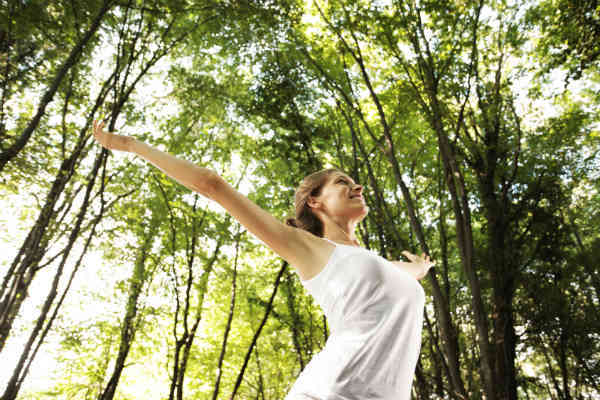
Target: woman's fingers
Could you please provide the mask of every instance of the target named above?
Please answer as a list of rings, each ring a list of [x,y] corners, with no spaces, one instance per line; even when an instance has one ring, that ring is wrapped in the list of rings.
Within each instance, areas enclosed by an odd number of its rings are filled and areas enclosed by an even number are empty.
[[[92,132],[95,138],[97,139],[98,137],[97,129],[98,123],[97,125],[97,120],[94,120],[93,123],[93,127]]]
[[[102,132],[102,128],[103,124],[101,121],[99,124],[97,120],[94,120],[93,128],[93,132],[96,137],[98,137]]]
[[[104,129],[105,121],[100,121],[94,120],[93,127],[93,134],[97,142],[101,144],[105,148],[110,150],[125,151],[129,151],[130,144],[133,138],[126,136],[120,135],[113,132],[105,131]]]
[[[94,133],[100,133],[103,131],[104,125],[104,121],[102,121],[98,122],[98,120],[94,120],[93,123],[93,129]]]
[[[421,256],[418,256],[409,252],[405,250],[406,251],[402,251],[402,254],[406,257],[412,262],[420,262],[428,264],[429,267],[435,265],[435,261],[431,261],[430,256],[425,253],[421,253]]]
[[[406,251],[402,251],[402,254],[410,260],[414,262],[415,261],[424,261],[425,259],[425,253],[421,253],[423,254],[420,256],[413,254],[405,250]]]
[[[95,138],[102,146],[106,148],[110,148],[109,143],[108,144],[109,140],[107,133],[103,131],[104,123],[103,121],[98,122],[97,120],[94,120],[93,125],[93,134]]]

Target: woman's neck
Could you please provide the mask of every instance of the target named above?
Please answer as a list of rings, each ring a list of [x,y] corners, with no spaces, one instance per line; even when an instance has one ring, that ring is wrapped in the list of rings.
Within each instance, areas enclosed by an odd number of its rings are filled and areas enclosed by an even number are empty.
[[[349,224],[345,226],[340,225],[333,220],[330,224],[326,224],[324,228],[324,237],[337,243],[346,244],[352,246],[361,247],[360,243],[354,234],[354,224]]]

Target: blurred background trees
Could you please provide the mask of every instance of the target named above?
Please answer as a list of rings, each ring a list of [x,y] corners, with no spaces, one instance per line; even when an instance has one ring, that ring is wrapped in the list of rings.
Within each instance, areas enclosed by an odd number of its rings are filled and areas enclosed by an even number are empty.
[[[600,80],[598,70],[600,12],[596,1],[546,0],[513,3],[500,1],[271,1],[101,0],[95,1],[12,1],[0,5],[0,208],[1,240],[0,335],[2,399],[87,398],[283,398],[298,374],[329,336],[328,322],[302,287],[292,267],[280,260],[216,206],[178,185],[138,158],[102,150],[89,137],[92,119],[104,119],[110,127],[216,171],[281,220],[293,213],[293,191],[303,176],[321,168],[337,165],[363,184],[370,213],[358,229],[363,244],[390,259],[399,259],[402,250],[429,252],[438,264],[422,282],[428,295],[422,349],[413,387],[414,399],[512,399],[519,398],[592,399],[600,394],[599,320],[600,278],[596,261],[600,258],[598,172]]]

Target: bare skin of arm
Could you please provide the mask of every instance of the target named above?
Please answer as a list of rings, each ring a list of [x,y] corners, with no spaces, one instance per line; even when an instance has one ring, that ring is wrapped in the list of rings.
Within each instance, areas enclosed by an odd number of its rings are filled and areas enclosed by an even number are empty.
[[[218,203],[231,215],[281,257],[297,269],[298,273],[302,279],[309,279],[317,274],[326,263],[335,247],[333,244],[306,231],[286,225],[261,208],[235,189],[214,171],[203,167],[161,151],[132,137],[114,134],[103,130],[104,124],[94,121],[93,133],[96,140],[104,147],[108,149],[129,152],[133,153],[143,158],[161,170],[167,175],[188,188]]]

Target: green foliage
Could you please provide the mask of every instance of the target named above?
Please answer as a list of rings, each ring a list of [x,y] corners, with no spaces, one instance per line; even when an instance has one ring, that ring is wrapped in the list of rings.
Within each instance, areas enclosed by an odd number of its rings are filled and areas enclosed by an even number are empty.
[[[597,69],[600,51],[600,4],[595,0],[586,1],[574,0],[546,0],[532,6],[528,11],[528,23],[537,26],[541,31],[538,47],[543,60],[547,63],[545,70],[558,67],[562,67],[568,70],[571,77],[578,80],[586,69]]]
[[[499,338],[498,311],[508,298],[515,337],[515,377],[520,395],[535,398],[560,397],[565,387],[573,397],[595,397],[600,370],[597,311],[600,293],[597,260],[600,256],[598,176],[597,3],[561,0],[522,3],[429,0],[394,2],[340,1],[155,1],[119,2],[58,91],[27,147],[1,172],[0,199],[35,198],[19,211],[20,224],[33,223],[64,160],[83,144],[80,157],[54,208],[45,261],[60,252],[71,227],[99,147],[90,142],[88,118],[103,116],[115,123],[114,129],[213,170],[281,220],[293,214],[293,193],[302,177],[323,167],[339,166],[364,185],[370,212],[359,228],[362,243],[390,259],[401,259],[401,250],[423,251],[399,180],[405,183],[426,243],[436,263],[437,282],[457,333],[459,372],[469,398],[482,398],[486,386],[479,370],[482,358],[472,300],[474,295],[461,250],[461,229],[451,189],[463,191],[474,246],[473,264],[480,282],[490,343]],[[230,305],[236,240],[240,241],[236,302],[219,395],[228,399],[273,292],[281,260],[250,235],[239,235],[239,225],[220,209],[132,155],[112,153],[101,171],[83,232],[91,232],[93,218],[104,212],[90,245],[104,257],[103,263],[87,253],[85,278],[76,279],[53,331],[56,368],[53,386],[34,391],[25,380],[21,398],[97,398],[105,388],[118,351],[122,324],[131,290],[140,290],[136,305],[136,334],[118,386],[116,398],[168,398],[175,348],[196,317],[201,317],[187,363],[183,391],[186,398],[212,398],[218,361]],[[39,95],[103,2],[8,2],[0,11],[1,151],[14,141],[35,113]],[[303,365],[324,346],[328,333],[321,310],[305,292],[291,265],[282,277],[268,319],[252,351],[238,398],[283,398]],[[431,396],[449,397],[451,386],[438,308],[433,305],[434,282],[423,279],[428,298],[420,365]],[[563,86],[557,97],[548,71],[562,67],[589,85],[582,91]],[[448,171],[441,151],[445,136],[459,170]],[[92,114],[97,93],[106,81],[109,92]],[[416,398],[425,398],[424,388],[415,382]],[[133,267],[145,248],[146,264]],[[465,188],[452,179],[460,174]]]

